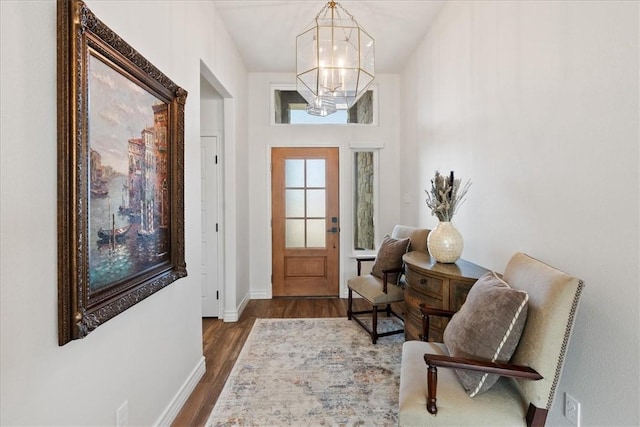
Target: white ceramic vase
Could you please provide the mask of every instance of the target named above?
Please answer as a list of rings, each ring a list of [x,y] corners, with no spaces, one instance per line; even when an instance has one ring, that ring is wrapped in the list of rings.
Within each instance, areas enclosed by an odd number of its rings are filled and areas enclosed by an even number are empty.
[[[428,234],[427,243],[428,249],[431,255],[437,262],[444,263],[454,263],[459,259],[462,253],[464,244],[462,236],[452,223],[448,221],[442,221]]]

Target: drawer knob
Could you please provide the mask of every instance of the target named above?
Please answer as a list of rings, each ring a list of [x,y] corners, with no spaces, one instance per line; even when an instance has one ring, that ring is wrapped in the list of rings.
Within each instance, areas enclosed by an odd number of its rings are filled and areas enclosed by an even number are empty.
[[[421,285],[425,285],[427,282],[428,281],[424,278],[420,278],[419,282]]]

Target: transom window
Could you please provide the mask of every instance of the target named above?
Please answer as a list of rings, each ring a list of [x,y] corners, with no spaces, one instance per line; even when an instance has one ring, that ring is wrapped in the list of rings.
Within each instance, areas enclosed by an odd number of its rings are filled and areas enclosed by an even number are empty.
[[[334,113],[322,117],[308,114],[306,110],[307,106],[306,100],[295,89],[295,85],[280,85],[276,86],[272,86],[272,124],[317,124],[350,125],[354,124],[363,125],[376,125],[375,97],[377,92],[375,88],[370,89],[349,109],[343,108]]]

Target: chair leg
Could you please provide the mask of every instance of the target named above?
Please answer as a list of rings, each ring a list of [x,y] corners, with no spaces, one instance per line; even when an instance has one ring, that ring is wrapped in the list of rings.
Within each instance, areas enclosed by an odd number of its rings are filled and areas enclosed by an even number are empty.
[[[377,306],[373,304],[372,315],[372,329],[371,333],[372,343],[376,345],[378,335],[377,332]]]
[[[348,320],[351,320],[352,316],[352,303],[353,301],[352,290],[350,287],[348,290],[348,303],[347,314]]]
[[[387,317],[390,317],[391,315],[391,306],[392,305],[388,304],[387,303],[386,310]]]

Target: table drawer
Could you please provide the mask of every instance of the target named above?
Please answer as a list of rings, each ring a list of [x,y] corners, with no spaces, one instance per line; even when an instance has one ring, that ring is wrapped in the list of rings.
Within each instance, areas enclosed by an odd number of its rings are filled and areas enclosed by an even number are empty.
[[[428,307],[437,308],[443,309],[444,307],[442,299],[431,297],[433,296],[426,296],[423,294],[414,290],[413,288],[405,288],[404,296],[405,300],[405,305],[407,309],[416,316],[421,316],[419,308],[420,304],[423,304]]]
[[[443,280],[437,278],[424,276],[408,268],[407,273],[407,280],[411,288],[426,295],[428,295],[443,300]]]

